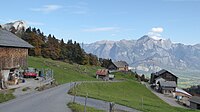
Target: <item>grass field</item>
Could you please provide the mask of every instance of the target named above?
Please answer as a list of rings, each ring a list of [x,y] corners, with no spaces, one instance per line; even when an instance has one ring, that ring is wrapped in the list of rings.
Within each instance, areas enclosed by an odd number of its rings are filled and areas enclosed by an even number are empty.
[[[0,103],[10,100],[15,98],[16,97],[12,94],[13,90],[5,90],[7,91],[2,91],[2,93],[0,93]]]
[[[67,83],[68,82],[73,81],[90,80],[96,80],[95,77],[95,73],[98,68],[101,68],[99,67],[93,66],[81,65],[75,64],[71,64],[59,61],[57,61],[49,59],[38,57],[28,57],[28,61],[29,67],[32,67],[42,69],[48,68],[53,69],[54,73],[54,77],[59,84]]]
[[[76,103],[71,103],[67,104],[68,106],[72,111],[73,112],[84,112],[84,106]],[[94,108],[90,107],[86,107],[87,112],[106,112],[102,110],[98,110]]]
[[[81,96],[85,96],[88,92],[89,97],[103,100],[115,102],[119,104],[125,105],[136,109],[141,110],[145,112],[188,112],[193,111],[195,110],[191,110],[173,107],[169,105],[160,99],[150,91],[143,85],[139,83],[132,77],[131,80],[130,79],[126,81],[122,82],[118,82],[110,83],[112,82],[93,83],[83,83],[77,86],[76,89],[71,91],[73,95],[77,90],[77,94]],[[116,76],[116,77],[121,78],[131,77],[130,75],[125,76],[121,76],[121,74],[116,74],[120,76]]]

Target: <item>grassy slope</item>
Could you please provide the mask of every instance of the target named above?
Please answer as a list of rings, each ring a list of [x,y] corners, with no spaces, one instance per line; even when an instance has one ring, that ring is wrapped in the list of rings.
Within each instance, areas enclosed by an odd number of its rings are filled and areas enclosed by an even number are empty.
[[[92,66],[86,66],[74,64],[70,64],[58,61],[55,61],[50,59],[35,57],[28,57],[28,63],[30,67],[39,68],[39,69],[44,68],[50,68],[54,70],[54,76],[57,82],[60,84],[66,83],[72,81],[89,80],[97,80],[94,78],[96,70],[100,67]]]
[[[54,71],[54,76],[56,80],[59,84],[66,83],[72,81],[89,80],[97,80],[94,78],[96,70],[100,67],[92,66],[83,66],[75,64],[70,64],[58,61],[56,61],[49,59],[37,57],[28,57],[28,61],[29,67],[33,67],[41,69],[42,68],[46,69],[47,68],[53,69]],[[0,103],[3,102],[10,100],[14,98],[15,98],[12,93],[11,91],[4,93],[0,93]]]
[[[141,110],[145,112],[183,112],[194,111],[192,110],[184,109],[173,107],[167,104],[152,93],[143,85],[139,83],[133,79],[133,77],[129,75],[126,75],[125,77],[119,74],[117,74],[116,78],[132,78],[133,80],[128,80],[123,82],[109,83],[111,82],[105,83],[84,83],[80,85],[79,84],[75,90],[76,90],[78,95],[83,96],[85,96],[87,92],[89,96],[90,97],[100,99],[108,101],[112,101],[120,104],[135,108],[139,110]],[[143,99],[143,107],[142,104],[142,97]],[[75,91],[71,92],[74,93],[74,92]]]
[[[13,90],[9,90],[3,93],[0,93],[0,103],[10,100],[15,98],[16,97],[12,94]]]
[[[84,112],[84,106],[79,104],[73,103],[69,103],[68,105],[69,107],[72,111],[73,112]],[[87,112],[106,112],[102,110],[98,110],[94,108],[90,107],[86,107]]]

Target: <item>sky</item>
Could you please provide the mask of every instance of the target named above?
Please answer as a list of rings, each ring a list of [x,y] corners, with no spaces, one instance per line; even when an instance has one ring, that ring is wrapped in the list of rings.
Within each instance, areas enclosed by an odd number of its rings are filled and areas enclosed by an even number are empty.
[[[17,20],[24,20],[29,26],[34,27],[41,29],[46,35],[51,34],[56,36],[57,38],[62,39],[62,38],[66,41],[69,39],[82,43],[91,43],[96,41],[105,40],[120,40],[125,39],[127,40],[138,39],[144,35],[149,35],[155,38],[160,38],[169,39],[173,42],[178,43],[191,44],[195,44],[200,43],[200,0],[2,0],[0,7],[0,24],[3,24]]]

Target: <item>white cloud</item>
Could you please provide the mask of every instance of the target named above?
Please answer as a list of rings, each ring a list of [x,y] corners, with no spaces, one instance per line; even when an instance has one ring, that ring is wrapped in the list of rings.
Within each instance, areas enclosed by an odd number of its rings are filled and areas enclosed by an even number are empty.
[[[161,33],[165,30],[161,27],[155,27],[150,30],[153,32],[157,33]]]
[[[60,5],[45,5],[40,8],[33,8],[30,10],[34,11],[46,13],[52,12],[58,10],[62,8],[62,6]]]
[[[98,28],[94,28],[88,29],[84,29],[81,31],[88,32],[100,32],[111,31],[119,29],[118,27],[100,27]]]
[[[161,27],[156,27],[152,28],[150,32],[149,31],[147,35],[152,38],[156,40],[158,40],[162,39],[162,35],[159,33],[161,33],[165,30]]]

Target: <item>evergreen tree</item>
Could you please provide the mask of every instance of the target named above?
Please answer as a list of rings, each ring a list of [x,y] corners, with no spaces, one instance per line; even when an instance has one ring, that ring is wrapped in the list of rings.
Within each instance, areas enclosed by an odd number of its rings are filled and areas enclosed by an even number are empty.
[[[66,44],[63,39],[59,40],[53,35],[53,36],[50,34],[46,37],[43,32],[39,29],[28,27],[30,28],[28,28],[20,34],[19,34],[22,39],[28,42],[35,47],[29,50],[29,55],[32,56],[42,56],[46,58],[51,58],[55,60],[59,60],[68,62],[72,63],[76,63],[84,65],[99,65],[99,61],[96,55],[84,53],[86,52],[81,48],[80,44],[75,41],[69,40],[68,41]],[[104,60],[103,58],[103,65],[101,66],[106,66],[106,65],[108,62],[108,60]]]

